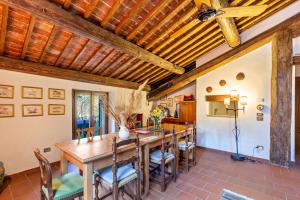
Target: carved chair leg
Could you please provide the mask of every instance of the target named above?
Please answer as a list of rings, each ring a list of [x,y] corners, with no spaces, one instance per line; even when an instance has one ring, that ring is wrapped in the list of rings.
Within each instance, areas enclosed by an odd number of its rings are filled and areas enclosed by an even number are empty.
[[[161,178],[160,176],[161,180],[160,184],[161,188],[161,192],[164,192],[165,190],[165,167],[164,163],[162,164],[161,165]]]
[[[172,171],[173,181],[176,182],[177,174],[177,169],[176,171],[177,165],[177,160],[176,157],[173,161],[173,164],[172,169],[173,167]]]
[[[186,174],[189,170],[189,151],[187,148],[185,151],[185,168]]]

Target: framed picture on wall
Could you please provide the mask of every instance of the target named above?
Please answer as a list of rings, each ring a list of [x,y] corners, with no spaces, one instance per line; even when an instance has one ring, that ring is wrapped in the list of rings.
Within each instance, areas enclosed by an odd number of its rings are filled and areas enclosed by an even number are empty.
[[[25,117],[39,116],[43,116],[43,105],[41,104],[23,104],[22,107],[22,116]]]
[[[51,99],[64,100],[65,98],[65,90],[63,89],[49,88],[48,91],[48,98]]]
[[[14,98],[14,86],[8,85],[0,85],[0,98]]]
[[[161,97],[160,100],[162,101],[166,101],[167,100],[167,96],[163,96],[165,97]]]
[[[49,104],[48,107],[48,115],[65,115],[65,105],[63,104]]]
[[[0,104],[0,118],[13,117],[14,117],[14,104]]]
[[[169,107],[173,107],[173,98],[168,98],[167,101],[167,106]]]
[[[37,87],[22,86],[22,98],[27,99],[42,99],[43,97],[43,88]]]

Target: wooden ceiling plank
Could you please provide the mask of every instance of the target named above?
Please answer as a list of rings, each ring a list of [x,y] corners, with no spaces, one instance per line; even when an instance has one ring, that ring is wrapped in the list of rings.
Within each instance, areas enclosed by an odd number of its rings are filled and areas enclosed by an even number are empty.
[[[116,27],[115,29],[115,33],[119,34],[124,26],[126,26],[129,21],[134,20],[134,17],[142,10],[144,6],[148,1],[149,0],[140,0],[138,1],[137,1],[133,8],[130,11],[127,16],[124,17]]]
[[[87,39],[85,42],[85,43],[82,47],[79,52],[78,51],[75,57],[74,57],[71,63],[68,67],[69,69],[73,69],[74,65],[74,63],[78,61],[84,52],[85,49],[88,44],[91,40]]]
[[[72,2],[71,0],[65,0],[63,5],[65,9],[68,9],[70,6]]]
[[[37,75],[50,77],[76,81],[91,83],[125,88],[136,89],[138,88],[140,84],[127,81],[120,80],[102,76],[94,75],[77,71],[64,69],[52,66],[44,65],[39,63],[29,62],[21,60],[18,60],[1,56],[0,57],[0,69],[32,74]],[[146,91],[150,91],[150,86],[147,85],[145,89]]]
[[[23,47],[21,57],[23,59],[25,58],[29,42],[31,38],[32,32],[33,31],[36,19],[34,16],[31,16],[30,22],[28,27],[27,30],[26,36]]]
[[[115,78],[119,79],[122,79],[135,70],[141,65],[145,63],[144,61],[140,60],[131,67],[125,71],[124,71]]]
[[[150,84],[150,85],[158,81],[167,76],[171,74],[171,73],[168,72],[168,71],[165,71],[161,72],[162,73],[156,75],[156,77],[153,77],[153,78],[149,80],[148,84]]]
[[[101,69],[103,67],[102,64],[110,60],[110,57],[114,52],[116,50],[112,49],[97,65],[92,71],[91,73],[94,74],[98,73]]]
[[[224,65],[252,51],[272,41],[276,33],[281,30],[288,28],[293,32],[300,30],[300,13],[271,28],[242,44],[238,47],[231,50],[206,63],[179,77],[169,82],[173,85],[171,87],[153,96],[148,99],[150,101],[155,100],[159,98],[175,91],[181,88],[207,73]]]
[[[65,45],[60,53],[60,54],[57,59],[54,65],[54,66],[58,66],[64,58],[62,57],[64,56],[62,56],[65,50],[69,44],[73,37],[73,34],[70,35],[72,36],[70,36],[65,44]]]
[[[82,72],[85,71],[86,69],[89,65],[94,56],[96,56],[98,52],[102,49],[103,45],[100,45],[98,49],[94,52],[84,65],[83,65],[81,69],[78,70]]]
[[[159,68],[154,68],[154,69],[145,75],[144,75],[141,77],[134,80],[134,82],[142,82],[148,79],[152,79],[152,77],[164,70],[163,70]]]
[[[153,65],[147,68],[143,71],[130,79],[128,80],[134,82],[145,75],[147,75],[147,74],[152,72],[153,71],[157,69],[160,69],[155,66]]]
[[[115,70],[111,75],[108,76],[110,77],[114,77],[120,75],[119,73],[120,73],[128,68],[130,64],[131,63],[135,60],[137,59],[134,57],[133,57],[129,59]]]
[[[137,27],[127,36],[127,40],[132,40],[137,34],[140,31],[144,28],[150,19],[156,15],[166,6],[171,3],[172,0],[161,0],[156,7],[152,9],[148,15],[143,19],[141,23],[139,23]]]
[[[46,0],[0,0],[0,3],[3,3],[17,9],[20,9],[33,14],[41,19],[45,20],[58,26],[61,26],[78,35],[96,41],[94,42],[102,43],[109,47],[114,48],[119,51],[125,52],[130,55],[134,56],[139,59],[178,74],[184,73],[184,69],[175,65],[160,57],[120,37],[103,28],[92,23],[57,6],[57,5]]]
[[[89,18],[95,9],[99,2],[99,0],[91,0],[91,1],[84,14],[84,18]]]
[[[3,55],[4,53],[5,41],[7,29],[8,12],[8,6],[4,5],[2,5],[2,21],[1,25],[0,42],[0,55]]]
[[[163,32],[156,38],[150,42],[144,47],[149,50],[151,48],[156,44],[162,40],[162,39],[168,35],[175,29],[180,25],[196,14],[198,11],[198,9],[196,8],[192,8],[189,12],[182,17],[174,23],[166,30]]]
[[[181,63],[185,60],[190,58],[194,55],[201,51],[206,51],[204,50],[211,48],[209,47],[215,44],[216,43],[225,41],[223,40],[223,36],[219,31],[219,34],[211,37],[208,37],[208,41],[206,43],[202,44],[200,44],[194,48],[189,49],[189,53],[183,55],[173,60],[177,63]]]
[[[103,72],[102,70],[102,74],[105,76],[109,76],[107,73],[113,69],[111,68],[114,68],[119,65],[119,64],[124,58],[128,57],[128,55],[124,53],[122,54],[115,60],[114,60],[112,64],[110,65],[105,69],[104,70]]]
[[[140,45],[144,44],[151,36],[159,30],[168,22],[173,18],[183,9],[191,3],[191,0],[183,0],[178,6],[164,17],[158,24],[153,27],[143,36],[138,40],[137,44]]]
[[[122,4],[124,0],[116,0],[111,8],[104,18],[101,22],[102,27],[106,27],[109,22],[114,15],[118,10]]]
[[[133,77],[140,73],[144,70],[153,65],[151,63],[147,63],[142,66],[140,66],[137,68],[127,76],[122,79],[126,80],[129,80]]]
[[[50,47],[50,46],[54,40],[55,38],[56,33],[58,28],[54,25],[49,36],[47,41],[45,47],[44,47],[41,55],[39,61],[41,63],[43,62],[48,50]]]

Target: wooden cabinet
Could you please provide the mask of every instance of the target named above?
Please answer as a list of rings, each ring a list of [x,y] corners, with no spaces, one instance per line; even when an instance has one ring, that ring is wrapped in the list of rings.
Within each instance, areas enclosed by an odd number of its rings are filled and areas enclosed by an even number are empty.
[[[179,121],[181,122],[185,122],[194,123],[196,119],[196,102],[194,101],[184,101],[179,103]]]
[[[190,123],[194,123],[196,119],[196,102],[194,101],[182,101],[184,102],[180,102],[178,106],[178,111],[179,117],[177,118],[165,118],[161,121],[164,123],[183,123],[187,122]]]

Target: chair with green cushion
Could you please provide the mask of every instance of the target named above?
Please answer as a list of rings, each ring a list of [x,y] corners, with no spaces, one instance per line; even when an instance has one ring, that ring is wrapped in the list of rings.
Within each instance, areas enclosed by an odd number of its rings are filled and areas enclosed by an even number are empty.
[[[78,197],[82,197],[83,195],[83,177],[75,173],[69,173],[64,175],[59,178],[52,179],[52,173],[50,164],[48,160],[42,155],[38,149],[34,151],[34,153],[39,162],[41,174],[41,199],[43,200],[47,199],[48,200],[70,200]]]

